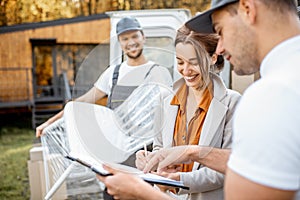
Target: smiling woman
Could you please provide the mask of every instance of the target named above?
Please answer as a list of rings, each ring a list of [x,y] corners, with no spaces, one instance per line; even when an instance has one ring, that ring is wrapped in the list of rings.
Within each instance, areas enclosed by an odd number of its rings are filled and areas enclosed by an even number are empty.
[[[164,100],[164,110],[169,111],[165,116],[165,120],[168,126],[164,127],[154,140],[153,146],[155,151],[159,149],[173,146],[190,145],[201,145],[222,148],[230,148],[232,131],[232,114],[240,97],[238,93],[226,88],[218,73],[222,69],[224,61],[222,57],[215,54],[218,38],[217,34],[199,34],[192,31],[185,27],[183,27],[178,30],[175,42],[177,65],[177,69],[182,78],[174,84],[175,95],[171,95]],[[180,180],[186,185],[190,187],[190,190],[178,189],[178,195],[183,195],[190,194],[192,199],[223,199],[223,184],[224,176],[198,163],[188,163],[174,169],[162,172],[160,175],[176,180]],[[137,165],[143,170],[143,151],[137,153]],[[172,188],[160,188],[165,191]]]

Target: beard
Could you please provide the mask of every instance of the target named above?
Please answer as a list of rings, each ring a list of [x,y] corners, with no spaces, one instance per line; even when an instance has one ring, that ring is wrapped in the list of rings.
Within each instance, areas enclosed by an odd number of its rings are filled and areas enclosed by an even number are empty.
[[[136,55],[135,56],[130,54],[130,52],[126,54],[127,56],[128,57],[132,59],[137,59],[138,58],[142,55],[143,51],[143,49],[140,49]]]
[[[239,58],[238,57],[239,61],[236,65],[233,65],[233,68],[236,74],[239,75],[249,75],[253,74],[258,71],[259,71],[260,65],[260,64],[257,58],[257,51],[254,51],[255,48],[251,48],[249,49],[248,50],[249,54],[246,54],[246,52],[244,52],[244,56],[240,55],[242,56]],[[252,49],[252,54],[250,54],[249,50]]]
[[[233,68],[236,74],[239,75],[249,75],[253,74],[258,71],[259,71],[260,65],[258,53],[258,47],[256,44],[256,39],[255,41],[256,36],[255,33],[249,31],[247,32],[243,32],[244,36],[244,37],[240,36],[240,38],[244,38],[244,40],[237,43],[236,42],[235,48],[235,52],[239,52],[235,56],[235,63],[231,63],[233,64]],[[247,36],[244,35],[246,34]]]

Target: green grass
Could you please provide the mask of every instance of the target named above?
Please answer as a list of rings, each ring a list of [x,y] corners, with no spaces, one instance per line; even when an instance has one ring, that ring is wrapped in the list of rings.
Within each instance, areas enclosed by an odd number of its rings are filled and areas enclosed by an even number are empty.
[[[0,200],[12,199],[16,200],[21,199],[23,200],[30,199],[30,191],[28,175],[27,160],[29,160],[29,151],[33,144],[34,139],[35,139],[33,130],[30,126],[30,116],[26,115],[22,116],[19,114],[1,114],[0,118],[1,122],[0,127]]]

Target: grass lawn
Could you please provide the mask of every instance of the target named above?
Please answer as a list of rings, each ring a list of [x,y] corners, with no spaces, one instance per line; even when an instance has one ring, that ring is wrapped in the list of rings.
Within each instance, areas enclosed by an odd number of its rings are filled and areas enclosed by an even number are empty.
[[[17,200],[23,200],[30,199],[30,189],[29,184],[27,164],[27,160],[29,160],[29,150],[32,146],[35,139],[34,132],[31,127],[30,120],[30,115],[27,113],[14,113],[10,114],[1,114],[0,117],[0,172],[0,200],[12,199]]]

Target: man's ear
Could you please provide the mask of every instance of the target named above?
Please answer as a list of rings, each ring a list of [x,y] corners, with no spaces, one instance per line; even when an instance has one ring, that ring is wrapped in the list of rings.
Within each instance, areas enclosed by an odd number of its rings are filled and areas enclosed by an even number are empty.
[[[141,32],[142,34],[143,40],[143,44],[147,43],[146,42],[146,38],[145,34]]]
[[[214,53],[211,58],[211,59],[212,64],[211,62],[212,65],[216,64],[218,57],[219,56],[215,53]]]
[[[252,24],[254,23],[256,19],[257,9],[256,5],[255,0],[240,0],[239,3],[239,12],[241,17],[247,21],[248,21],[248,23]]]

